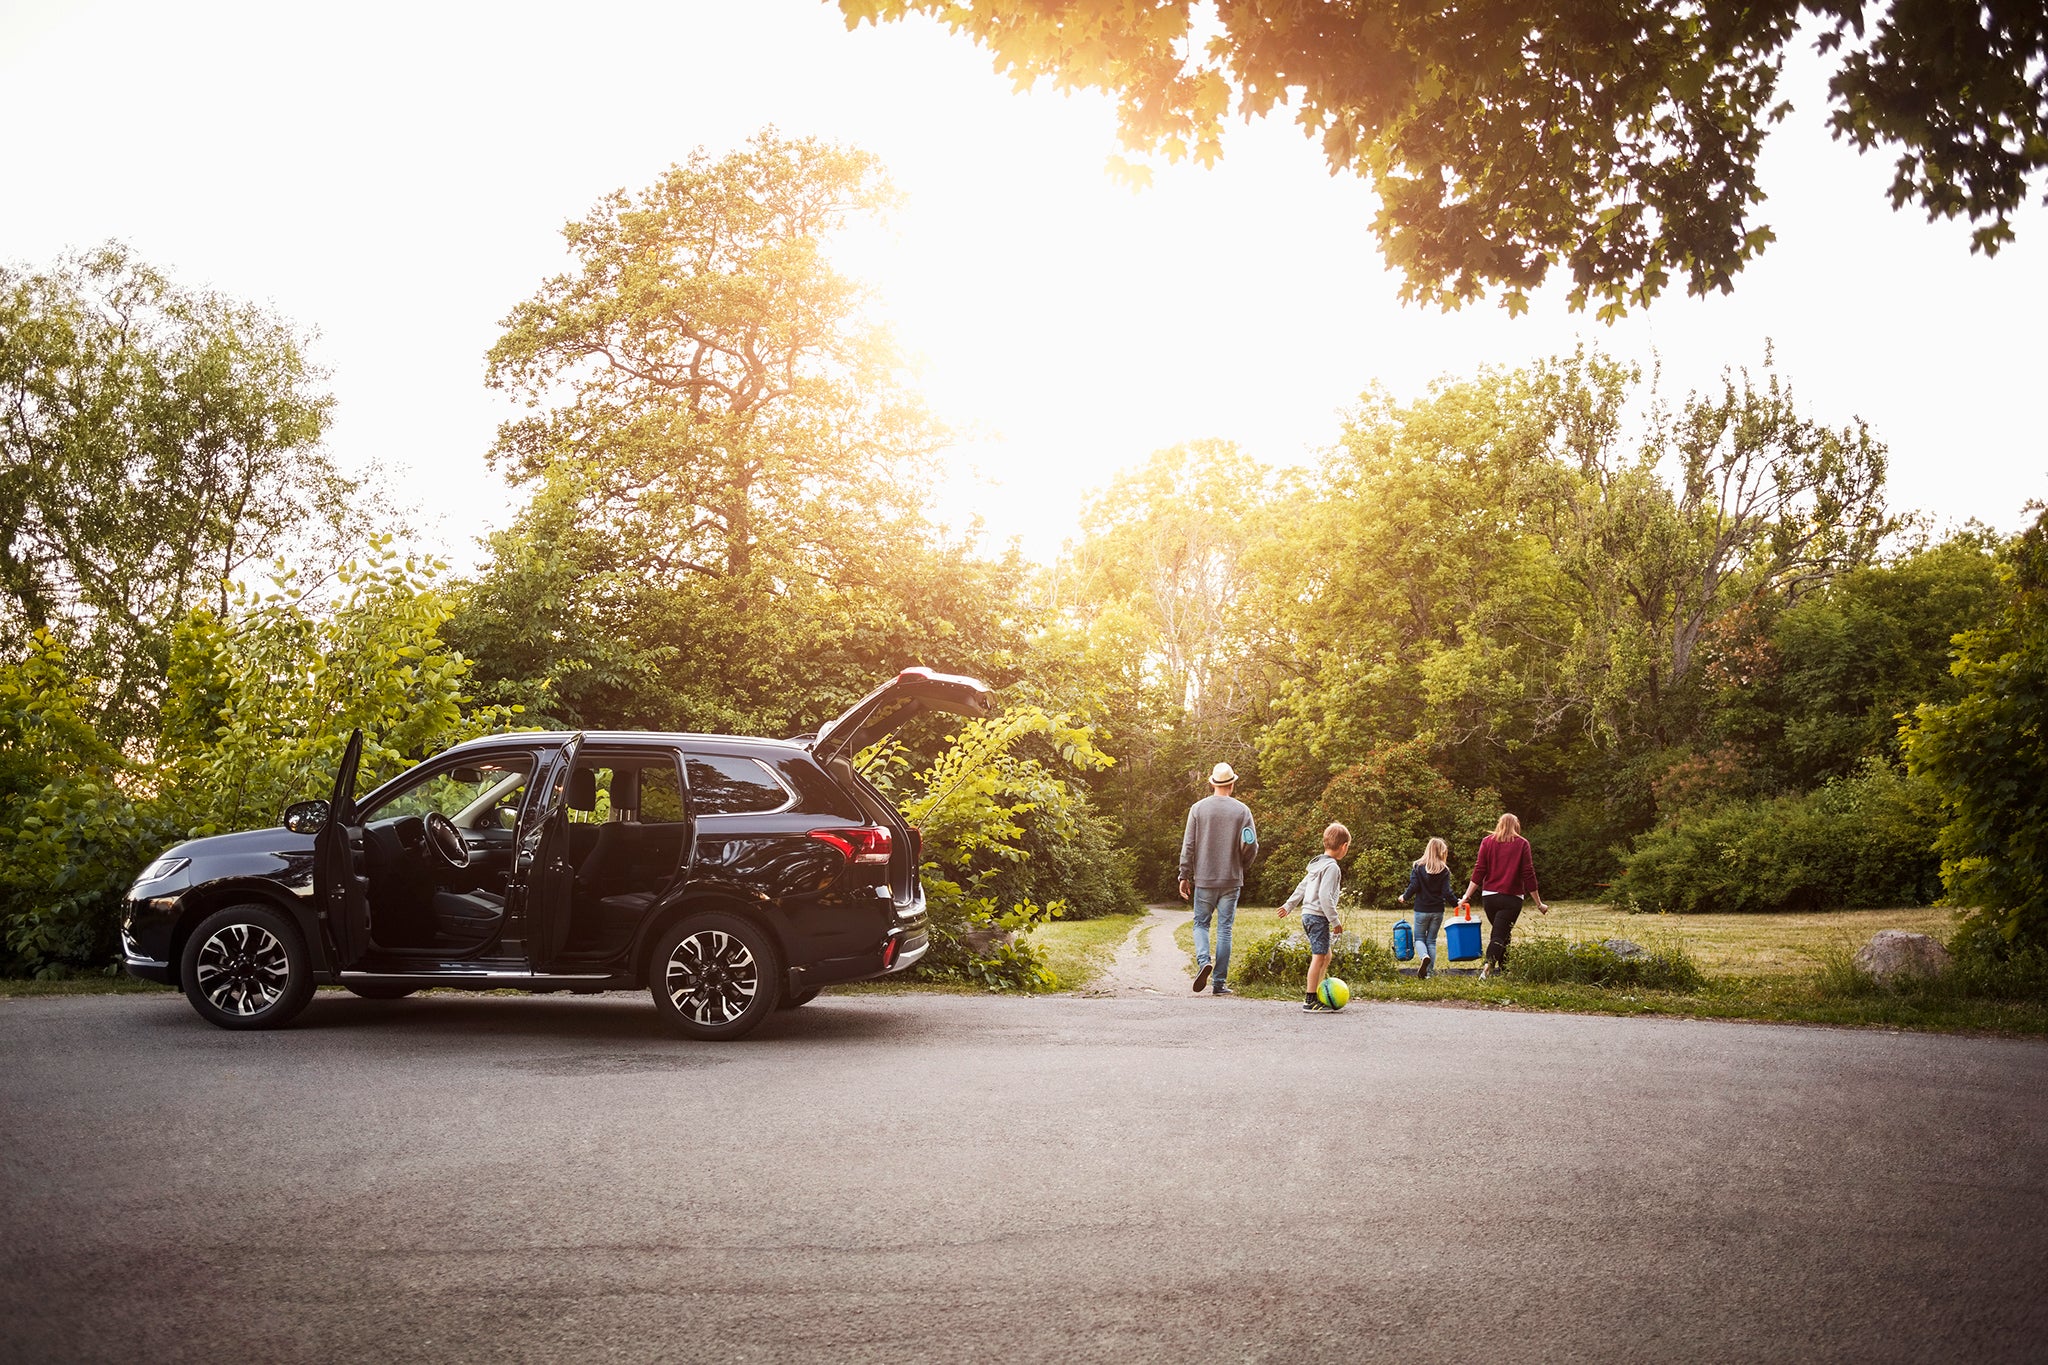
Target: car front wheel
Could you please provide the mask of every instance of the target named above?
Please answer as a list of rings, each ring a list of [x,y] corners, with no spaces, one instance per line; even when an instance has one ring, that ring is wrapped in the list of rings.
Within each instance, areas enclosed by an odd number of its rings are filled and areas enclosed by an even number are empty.
[[[730,1040],[746,1035],[778,1007],[780,992],[780,957],[765,931],[748,919],[732,914],[710,911],[685,917],[658,938],[649,965],[649,986],[657,1007],[671,1025],[685,1036],[709,1040]]]
[[[253,904],[225,908],[204,919],[187,939],[182,953],[180,981],[191,1005],[207,1021],[226,1029],[262,1029],[282,1026],[298,1014],[310,1000],[314,987],[309,957],[298,929],[276,910]]]

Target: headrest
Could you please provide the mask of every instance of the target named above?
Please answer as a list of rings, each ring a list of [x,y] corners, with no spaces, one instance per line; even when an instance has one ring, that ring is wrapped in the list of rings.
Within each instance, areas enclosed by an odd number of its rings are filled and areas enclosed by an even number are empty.
[[[567,804],[570,809],[585,812],[594,811],[596,807],[596,773],[594,769],[579,766],[571,774],[568,786]]]
[[[627,767],[614,769],[611,787],[611,804],[615,819],[623,812],[637,811],[640,803],[640,772],[638,768]]]

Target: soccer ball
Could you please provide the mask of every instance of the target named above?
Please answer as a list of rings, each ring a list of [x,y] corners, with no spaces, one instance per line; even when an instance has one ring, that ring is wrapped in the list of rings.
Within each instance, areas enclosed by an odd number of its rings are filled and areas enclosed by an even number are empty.
[[[1317,995],[1322,1004],[1333,1010],[1341,1010],[1348,1003],[1350,992],[1347,984],[1341,979],[1327,975],[1318,986]]]

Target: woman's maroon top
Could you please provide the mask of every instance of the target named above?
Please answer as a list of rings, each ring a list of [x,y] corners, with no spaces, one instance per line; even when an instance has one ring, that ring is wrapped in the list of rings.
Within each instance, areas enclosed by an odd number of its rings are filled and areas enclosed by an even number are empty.
[[[1538,891],[1530,845],[1526,838],[1514,837],[1502,840],[1488,834],[1480,844],[1471,878],[1481,893],[1494,892],[1519,895],[1533,894]]]

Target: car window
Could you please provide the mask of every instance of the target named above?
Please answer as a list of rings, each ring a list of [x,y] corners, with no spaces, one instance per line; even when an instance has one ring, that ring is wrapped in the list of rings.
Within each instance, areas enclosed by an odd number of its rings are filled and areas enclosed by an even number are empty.
[[[693,754],[687,760],[691,804],[698,815],[737,814],[778,810],[789,802],[790,796],[764,765],[753,759],[729,755]]]
[[[639,790],[639,818],[642,823],[675,823],[684,820],[682,792],[676,766],[672,761],[640,769]]]
[[[486,760],[475,760],[432,769],[362,814],[363,822],[440,813],[464,829],[512,828],[534,767],[530,755],[499,755]]]
[[[603,824],[622,818],[647,823],[676,823],[684,819],[680,779],[673,760],[659,759],[643,764],[622,755],[597,754],[579,762],[575,795],[589,798],[588,810],[570,804],[567,817],[574,824]]]

